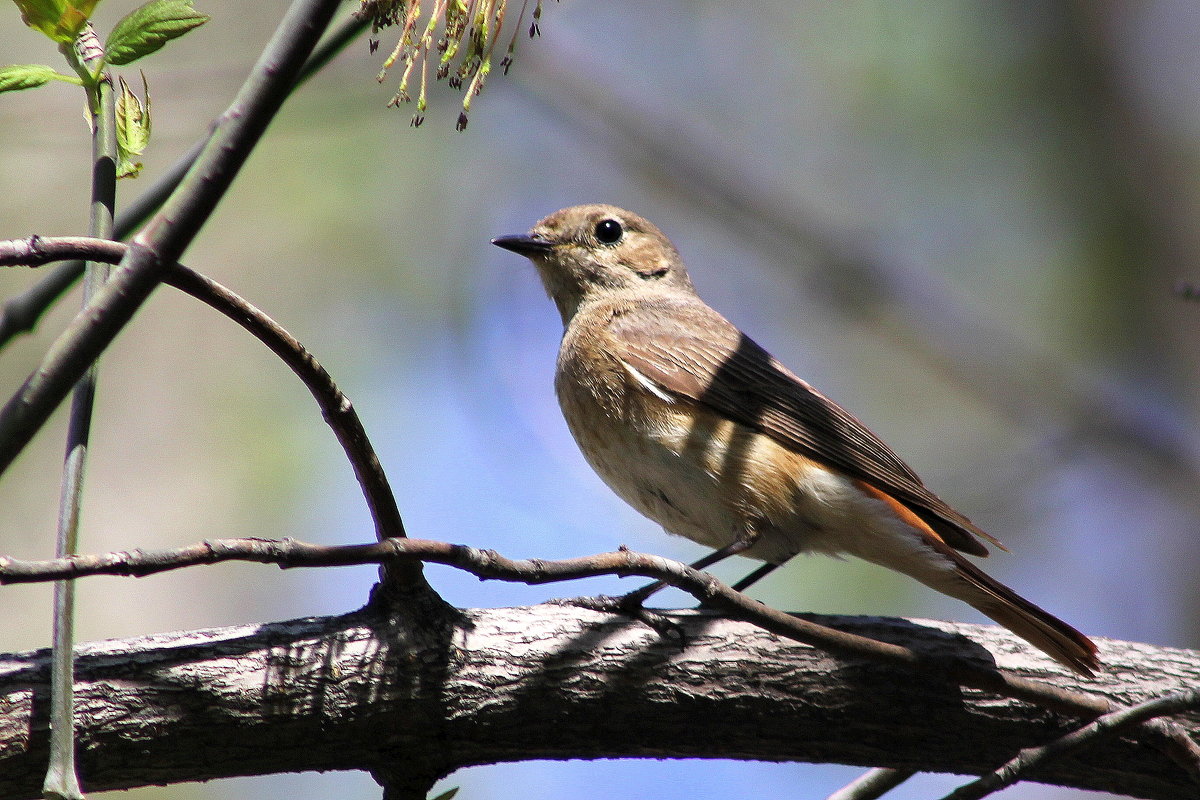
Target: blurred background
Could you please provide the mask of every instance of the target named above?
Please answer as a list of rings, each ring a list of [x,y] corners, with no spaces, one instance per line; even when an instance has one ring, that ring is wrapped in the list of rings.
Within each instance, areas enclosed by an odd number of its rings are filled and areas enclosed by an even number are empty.
[[[305,342],[354,401],[389,472],[411,535],[493,548],[513,557],[563,558],[628,546],[691,561],[702,549],[663,533],[617,500],[585,466],[563,424],[550,386],[561,325],[530,264],[487,243],[567,204],[608,201],[646,215],[677,242],[705,299],[882,436],[946,499],[1012,548],[985,563],[990,573],[1091,635],[1197,647],[1200,306],[1174,291],[1179,280],[1199,281],[1200,7],[1193,3],[755,2],[668,0],[651,4],[565,0],[545,6],[541,39],[522,41],[510,76],[494,73],[462,134],[453,131],[461,95],[439,85],[423,128],[409,127],[411,108],[385,109],[399,75],[375,83],[382,56],[358,42],[290,101],[185,261],[248,297]],[[369,541],[373,531],[349,468],[303,387],[261,345],[207,308],[163,287],[104,357],[84,506],[84,551],[183,545],[209,536],[288,536],[329,544]],[[267,567],[216,565],[139,580],[102,578],[81,582],[80,640],[345,612],[364,603],[373,568],[281,572]],[[499,764],[450,776],[464,799],[822,797],[862,770],[793,764],[631,762]],[[143,62],[153,95],[154,133],[143,177],[119,186],[126,203],[191,145],[234,95],[287,4],[196,0],[213,21]],[[0,98],[0,237],[85,232],[89,149],[78,89],[57,85]],[[755,587],[760,599],[787,609],[985,620],[972,609],[870,565],[806,557]],[[61,412],[0,481],[0,553],[29,558],[52,554],[65,414]],[[366,774],[304,774],[139,790],[137,798],[378,797]],[[456,606],[502,606],[634,588],[633,579],[534,587],[488,583],[434,566],[429,579]],[[50,641],[50,588],[17,586],[0,591],[4,651],[43,647]],[[74,295],[0,355],[0,386],[16,388],[78,305]],[[60,63],[49,41],[23,27],[13,7],[0,12],[0,63]],[[962,779],[921,775],[888,797],[936,797]],[[103,32],[136,4],[107,0],[96,15]],[[38,275],[15,270],[0,275],[2,295],[17,294]],[[1082,797],[1026,783],[1005,798]],[[734,580],[754,565],[743,561],[716,570]]]

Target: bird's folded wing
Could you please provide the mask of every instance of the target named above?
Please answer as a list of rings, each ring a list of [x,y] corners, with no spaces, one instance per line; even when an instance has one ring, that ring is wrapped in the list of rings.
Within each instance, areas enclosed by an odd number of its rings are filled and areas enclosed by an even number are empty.
[[[933,528],[951,546],[974,555],[987,555],[987,550],[975,537],[981,537],[1002,548],[998,541],[981,530],[926,488],[915,472],[856,418],[800,379],[720,315],[703,304],[665,302],[628,310],[613,319],[609,327],[614,354],[669,395],[707,406],[722,415],[768,435],[782,445],[869,484],[901,501]]]

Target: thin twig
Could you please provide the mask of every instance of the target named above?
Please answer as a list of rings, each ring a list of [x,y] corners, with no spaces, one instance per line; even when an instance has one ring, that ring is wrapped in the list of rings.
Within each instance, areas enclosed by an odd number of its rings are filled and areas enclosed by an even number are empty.
[[[51,697],[50,754],[42,794],[51,800],[83,800],[75,760],[74,675],[74,628],[75,588],[72,581],[59,581],[54,586]],[[77,552],[84,477],[98,372],[95,363],[82,376],[73,392],[67,431],[56,536],[56,553],[60,558]],[[93,159],[89,231],[92,237],[109,238],[113,233],[116,196],[117,144],[115,95],[111,81],[106,75],[87,92],[91,117]],[[104,52],[90,24],[72,49],[66,52],[73,67],[86,79]],[[82,303],[85,308],[108,279],[109,265],[102,261],[87,261]]]
[[[87,236],[67,236],[45,237],[33,235],[25,238],[0,241],[0,266],[14,266],[37,267],[69,258],[76,260],[87,259],[113,264],[119,263],[131,245],[111,240]]]
[[[0,349],[18,334],[32,330],[45,312],[83,274],[84,264],[80,259],[60,264],[39,281],[24,291],[5,300],[0,310]],[[205,145],[206,134],[132,202],[124,207],[116,219],[112,238],[126,240],[158,210],[195,162]],[[324,39],[307,61],[296,82],[293,91],[313,76],[368,27],[367,20],[352,14]]]
[[[736,618],[749,621],[769,631],[843,655],[863,656],[909,668],[920,668],[947,675],[965,685],[1006,693],[1090,718],[1109,709],[1104,700],[1009,676],[966,662],[941,662],[901,645],[882,642],[813,623],[762,604],[727,587],[707,572],[699,572],[669,559],[627,551],[554,561],[508,559],[493,551],[429,540],[391,539],[369,545],[322,546],[293,540],[243,539],[220,539],[159,551],[131,551],[36,561],[0,557],[0,583],[31,583],[98,575],[142,577],[185,567],[229,561],[253,561],[285,567],[316,567],[387,563],[394,559],[427,561],[456,567],[480,578],[528,584],[554,583],[604,575],[639,576],[659,579]]]
[[[323,417],[337,436],[361,486],[380,540],[405,536],[404,525],[391,487],[355,409],[327,372],[298,340],[262,311],[228,288],[180,264],[174,264],[168,270],[162,281],[193,296],[229,317],[255,336],[283,360],[304,383],[321,409]],[[117,264],[130,246],[123,243],[87,237],[31,237],[0,242],[0,266],[24,265],[32,266],[81,256]]]
[[[864,773],[853,781],[828,796],[825,800],[875,800],[894,788],[900,785],[916,774],[914,770],[905,770],[889,768],[874,768]]]
[[[977,800],[1017,782],[1055,758],[1060,758],[1121,731],[1155,718],[1174,714],[1200,707],[1200,690],[1191,690],[1154,699],[1098,717],[1086,725],[1043,746],[1023,750],[1014,758],[996,770],[954,790],[943,800]]]
[[[286,96],[304,62],[338,6],[338,0],[294,0],[241,90],[219,122],[197,161],[156,217],[140,232],[110,281],[56,340],[37,369],[0,410],[0,472],[4,472],[80,378],[144,302],[171,263],[175,262],[214,210]]]
[[[863,658],[919,672],[928,680],[942,680],[1028,702],[1061,713],[1092,719],[1113,710],[1113,705],[1103,698],[1020,677],[961,658],[936,658],[911,648],[833,629],[766,606],[734,590],[711,575],[666,558],[624,550],[559,561],[509,559],[493,551],[422,539],[390,539],[369,544],[326,546],[295,541],[253,538],[208,540],[184,547],[152,551],[136,550],[41,561],[29,561],[0,556],[0,584],[38,582],[100,574],[138,577],[191,566],[229,561],[272,563],[284,568],[341,566],[411,560],[451,565],[481,578],[536,585],[603,575],[637,575],[664,581],[692,595],[707,606],[781,636],[843,656]],[[1154,744],[1164,749],[1194,778],[1200,758],[1195,749],[1180,745],[1178,738],[1190,741],[1182,729],[1163,720],[1151,720],[1142,725]]]
[[[219,283],[180,264],[174,264],[167,275],[165,282],[208,304],[242,326],[280,357],[304,383],[322,410],[323,417],[338,438],[362,489],[380,540],[406,535],[402,519],[391,487],[359,417],[349,399],[340,390],[329,374],[301,343],[271,318],[234,292]]]

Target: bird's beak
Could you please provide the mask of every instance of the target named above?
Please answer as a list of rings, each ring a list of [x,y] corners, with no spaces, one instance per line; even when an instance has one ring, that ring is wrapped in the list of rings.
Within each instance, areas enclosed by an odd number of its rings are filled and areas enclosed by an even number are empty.
[[[496,237],[491,240],[492,244],[502,248],[530,258],[547,253],[552,249],[552,243],[535,235],[523,234]]]

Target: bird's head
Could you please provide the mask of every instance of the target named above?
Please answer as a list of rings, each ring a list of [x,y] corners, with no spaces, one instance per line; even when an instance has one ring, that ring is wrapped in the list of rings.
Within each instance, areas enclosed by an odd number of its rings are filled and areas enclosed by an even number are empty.
[[[690,292],[694,291],[678,252],[668,238],[654,225],[636,214],[608,205],[582,205],[562,209],[542,219],[526,234],[503,236],[492,239],[493,244],[525,256],[534,263],[547,291],[557,306],[566,325],[581,305],[589,301],[609,298],[617,294],[643,294],[648,290],[680,289]]]

